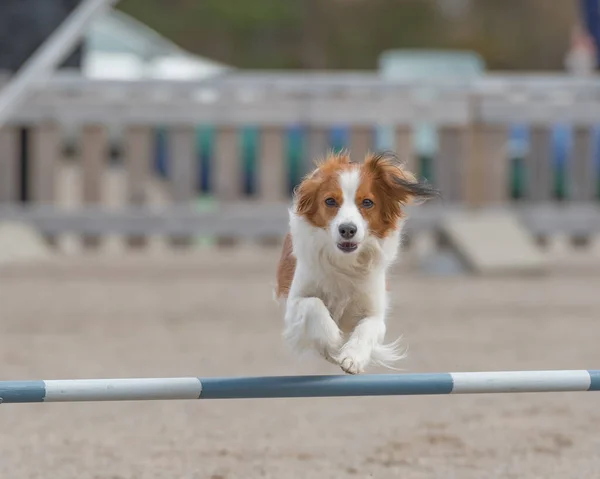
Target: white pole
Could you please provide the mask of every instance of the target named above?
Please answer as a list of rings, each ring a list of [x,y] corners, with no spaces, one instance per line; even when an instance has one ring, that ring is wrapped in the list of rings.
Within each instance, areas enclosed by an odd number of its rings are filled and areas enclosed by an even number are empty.
[[[98,14],[106,11],[116,4],[119,0],[84,0],[78,6],[22,66],[7,85],[0,92],[0,128],[4,125],[18,105],[34,86],[38,87],[48,78],[58,65],[70,52],[75,46],[89,24]]]

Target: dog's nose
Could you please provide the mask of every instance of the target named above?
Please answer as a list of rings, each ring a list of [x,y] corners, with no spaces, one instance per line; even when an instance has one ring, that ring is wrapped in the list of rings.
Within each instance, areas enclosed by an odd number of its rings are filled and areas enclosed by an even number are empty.
[[[352,239],[355,235],[357,231],[357,226],[352,223],[345,223],[340,225],[338,229],[339,233],[342,238],[347,240]]]

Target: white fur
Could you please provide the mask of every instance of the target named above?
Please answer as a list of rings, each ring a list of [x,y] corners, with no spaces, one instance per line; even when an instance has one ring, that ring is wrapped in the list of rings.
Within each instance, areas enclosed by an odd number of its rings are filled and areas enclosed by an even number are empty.
[[[336,243],[343,241],[339,234],[339,225],[346,223],[354,223],[357,227],[357,231],[353,240],[359,243],[364,240],[368,230],[368,226],[355,204],[355,200],[356,192],[359,186],[360,176],[358,169],[354,169],[340,174],[339,180],[339,184],[342,191],[343,201],[336,216],[332,221],[329,229],[332,236],[332,240]]]
[[[327,229],[311,226],[302,216],[296,215],[294,206],[290,211],[290,232],[292,237],[293,253],[297,260],[295,273],[285,305],[284,338],[296,352],[315,351],[329,361],[340,366],[345,372],[353,374],[362,373],[371,362],[389,367],[394,362],[402,358],[403,354],[398,351],[399,341],[389,344],[383,344],[386,329],[385,318],[388,307],[388,298],[386,288],[386,271],[396,258],[400,240],[402,223],[398,224],[398,229],[382,240],[369,234],[368,227],[356,205],[354,199],[359,182],[358,170],[340,174],[340,184],[343,194],[343,202]],[[337,244],[340,240],[337,226],[346,222],[353,222],[357,227],[357,233],[353,240],[360,244],[358,249],[350,254],[338,250]]]

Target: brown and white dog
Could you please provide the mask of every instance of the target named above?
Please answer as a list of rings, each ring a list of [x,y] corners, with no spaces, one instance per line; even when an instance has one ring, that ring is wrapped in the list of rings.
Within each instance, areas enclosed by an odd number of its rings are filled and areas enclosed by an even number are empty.
[[[425,200],[437,195],[437,191],[429,185],[417,181],[391,153],[368,154],[362,163],[351,162],[348,153],[328,154],[296,189],[290,211],[290,231],[286,236],[277,270],[276,296],[285,304],[284,338],[296,352],[314,351],[349,374],[361,374],[371,362],[388,367],[405,355],[399,350],[399,340],[384,345],[388,300],[386,276],[389,267],[397,257],[405,217],[404,206],[416,200]]]

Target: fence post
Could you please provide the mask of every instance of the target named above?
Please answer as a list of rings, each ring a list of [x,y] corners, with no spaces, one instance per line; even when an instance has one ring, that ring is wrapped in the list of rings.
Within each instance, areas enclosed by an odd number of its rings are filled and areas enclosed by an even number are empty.
[[[227,202],[240,199],[242,186],[240,141],[237,127],[231,126],[219,126],[216,131],[215,151],[214,158],[215,181],[216,189],[215,194],[218,200]]]
[[[83,170],[82,175],[83,201],[85,205],[96,205],[100,203],[102,199],[102,187],[106,153],[107,147],[107,137],[105,129],[103,125],[89,124],[82,127],[82,162]],[[90,248],[95,248],[99,246],[101,238],[96,235],[84,235],[82,239],[85,247]]]
[[[240,138],[238,129],[234,126],[219,126],[216,130],[216,135],[214,160],[215,182],[216,189],[215,193],[218,203],[227,202],[240,201],[242,194],[242,185],[241,152]],[[221,246],[232,246],[238,243],[237,238],[225,237],[217,237],[217,243]]]
[[[55,202],[56,180],[56,169],[59,161],[60,149],[60,131],[59,127],[56,123],[46,121],[33,127],[30,131],[31,152],[29,165],[30,171],[28,177],[30,198],[33,203],[42,204],[51,204]],[[56,245],[56,238],[48,236],[45,239],[52,245]]]
[[[19,177],[18,173],[19,155],[19,140],[18,129],[12,126],[0,127],[0,203],[13,203],[18,201],[19,191]]]
[[[350,157],[355,161],[362,161],[367,153],[372,150],[373,131],[370,126],[355,126],[350,129],[349,140]]]
[[[311,125],[306,130],[303,167],[301,173],[303,176],[313,170],[315,161],[325,156],[329,148],[328,129],[324,127]]]
[[[417,176],[419,176],[419,170],[415,155],[412,134],[412,129],[410,125],[400,125],[395,128],[394,137],[394,151],[400,160],[408,170]]]
[[[452,125],[439,127],[439,146],[437,155],[434,166],[434,181],[439,189],[440,189],[445,201],[452,202],[457,202],[464,199],[464,189],[465,179],[464,177],[467,172],[469,149],[469,141],[470,133],[467,127]]]
[[[570,156],[567,162],[568,194],[570,200],[575,202],[592,201],[595,199],[597,174],[593,161],[592,154],[592,136],[590,127],[582,125],[576,125],[573,130],[573,143]]]
[[[258,162],[258,195],[259,201],[265,204],[282,203],[288,199],[288,174],[286,152],[286,132],[284,128],[279,126],[267,126],[260,129],[260,140],[259,151],[257,156]],[[260,239],[260,243],[268,246],[280,243],[281,238],[275,237],[266,237]]]
[[[195,153],[195,147],[194,128],[190,125],[177,125],[170,128],[168,139],[169,175],[171,198],[177,205],[189,205],[196,199],[197,159]],[[173,237],[169,240],[173,246],[187,246],[191,244],[192,237]]]
[[[529,153],[526,160],[527,166],[527,177],[528,183],[527,188],[529,201],[550,201],[552,198],[552,183],[553,177],[551,159],[551,143],[550,145],[551,133],[549,127],[542,125],[532,125],[530,132],[530,144]]]
[[[281,127],[272,126],[274,127],[263,127],[260,131],[260,150],[258,154],[258,176],[259,180],[258,189],[258,194],[261,201],[270,202],[279,202],[287,200],[287,176],[285,142],[285,129]]]
[[[147,194],[146,190],[148,181],[150,176],[150,164],[152,152],[151,147],[151,128],[143,125],[131,125],[126,128],[124,137],[125,143],[125,162],[127,174],[127,201],[129,205],[137,207],[145,205],[147,201]],[[142,237],[131,236],[126,240],[131,247],[143,247],[146,243],[146,238]]]
[[[32,154],[31,157],[29,180],[29,189],[32,202],[39,203],[54,203],[55,197],[56,167],[59,159],[60,137],[60,131],[57,124],[50,122],[44,122],[32,128],[30,137]]]
[[[570,202],[593,202],[596,198],[596,191],[598,176],[593,160],[592,135],[591,127],[584,125],[575,125],[573,129],[573,142],[570,154],[567,163],[567,169],[566,173],[568,183],[567,194]],[[589,237],[575,237],[571,239],[576,246],[588,244],[590,239]]]
[[[506,131],[504,127],[497,125],[489,125],[477,120],[472,126],[471,133],[471,149],[468,154],[464,185],[465,191],[464,199],[467,205],[474,207],[505,203],[508,198],[508,161],[506,147]]]

